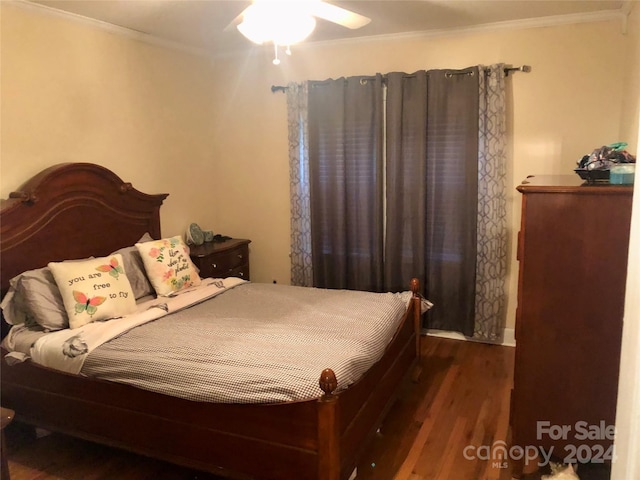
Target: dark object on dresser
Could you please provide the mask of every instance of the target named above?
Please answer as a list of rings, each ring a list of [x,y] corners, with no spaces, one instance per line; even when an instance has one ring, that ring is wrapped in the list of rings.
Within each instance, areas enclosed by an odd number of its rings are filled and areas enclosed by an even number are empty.
[[[632,196],[632,187],[597,184],[584,184],[575,176],[530,177],[517,188],[522,194],[522,221],[518,239],[519,281],[515,332],[516,349],[511,411],[512,444],[522,447],[534,446],[548,452],[552,448],[554,457],[577,461],[610,460],[612,440],[610,432],[615,420]],[[520,479],[524,465],[522,460],[515,463],[513,476]],[[583,438],[584,429],[599,428],[596,438]]]
[[[189,467],[235,478],[344,480],[348,478],[368,440],[372,438],[395,399],[401,384],[418,360],[420,348],[420,304],[418,280],[411,284],[413,299],[399,327],[381,359],[346,390],[336,393],[327,391],[317,399],[273,404],[229,404],[196,402],[139,389],[131,386],[61,373],[28,361],[9,367],[3,357],[1,376],[3,406],[16,410],[16,420]],[[133,244],[146,232],[160,239],[160,207],[166,195],[147,195],[136,190],[107,169],[90,163],[55,165],[29,180],[7,200],[3,200],[0,218],[1,291],[5,292],[12,277],[27,270],[41,267],[51,261],[107,255],[117,249]],[[328,390],[334,388],[330,376],[324,372],[322,385]],[[88,218],[92,220],[91,228],[83,228]]]
[[[610,169],[597,169],[591,170],[584,168],[576,168],[574,171],[578,174],[580,178],[589,182],[604,182],[608,183],[610,178]]]
[[[214,278],[239,277],[250,281],[249,254],[248,246],[251,240],[241,239],[229,239],[222,242],[205,243],[201,245],[194,245],[190,247],[190,255],[193,262],[199,269],[201,278],[212,277]]]

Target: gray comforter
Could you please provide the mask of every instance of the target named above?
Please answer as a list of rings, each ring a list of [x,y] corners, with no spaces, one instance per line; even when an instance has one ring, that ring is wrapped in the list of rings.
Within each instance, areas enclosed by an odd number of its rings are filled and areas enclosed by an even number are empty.
[[[196,401],[235,403],[268,403],[310,399],[322,395],[318,381],[322,369],[333,368],[341,390],[354,382],[381,357],[397,328],[411,297],[411,293],[387,294],[296,287],[279,285],[248,283],[236,287],[202,303],[138,327],[102,345],[89,354],[82,368],[82,374]]]

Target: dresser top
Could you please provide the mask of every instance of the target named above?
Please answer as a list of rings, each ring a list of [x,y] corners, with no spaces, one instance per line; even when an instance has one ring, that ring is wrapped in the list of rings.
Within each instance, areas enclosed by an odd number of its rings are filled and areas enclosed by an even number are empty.
[[[248,245],[252,241],[247,239],[238,239],[232,238],[222,242],[206,242],[201,245],[189,245],[191,257],[204,257],[211,254],[225,251],[243,245]]]
[[[607,182],[602,182],[590,183],[580,178],[576,173],[572,175],[532,175],[527,177],[516,189],[523,193],[544,193],[559,192],[573,193],[626,194],[631,194],[633,191],[633,185],[614,185]]]

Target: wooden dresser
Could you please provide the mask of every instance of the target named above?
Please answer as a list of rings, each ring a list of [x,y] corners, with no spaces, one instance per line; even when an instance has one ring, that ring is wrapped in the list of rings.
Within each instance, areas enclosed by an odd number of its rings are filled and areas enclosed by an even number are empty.
[[[250,240],[244,239],[230,239],[223,242],[206,242],[202,245],[190,247],[190,255],[193,262],[200,270],[200,276],[203,278],[211,277],[218,278],[225,278],[230,276],[239,277],[248,280],[250,279],[249,251],[248,247]]]
[[[547,452],[552,448],[554,457],[580,463],[611,459],[612,431],[615,418],[627,261],[633,187],[604,184],[586,184],[575,176],[536,176],[527,178],[517,189],[522,193],[522,221],[518,239],[519,280],[515,335],[516,339],[515,365],[511,407],[512,446],[528,447],[534,446]],[[539,460],[526,461],[515,461],[513,476],[520,479],[523,467],[530,470]]]

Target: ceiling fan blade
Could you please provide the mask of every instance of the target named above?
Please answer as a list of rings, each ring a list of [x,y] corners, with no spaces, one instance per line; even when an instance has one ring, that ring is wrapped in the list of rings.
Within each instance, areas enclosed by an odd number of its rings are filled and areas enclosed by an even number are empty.
[[[224,32],[235,31],[237,26],[241,23],[242,23],[244,14],[248,7],[244,9],[243,9],[241,13],[236,16],[223,30]]]
[[[370,23],[371,19],[367,17],[346,9],[321,1],[314,1],[312,4],[312,14],[318,17],[343,26],[350,29],[358,29]]]

